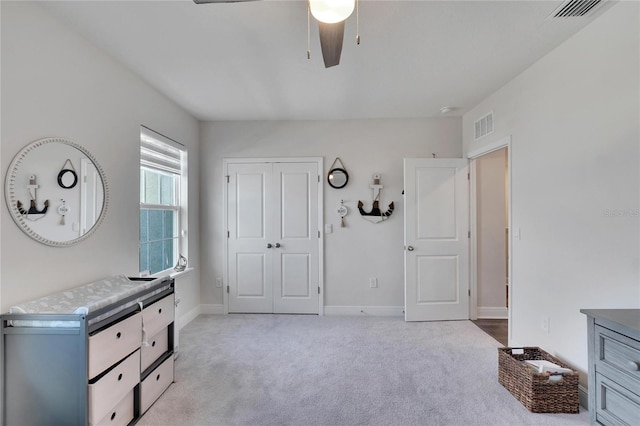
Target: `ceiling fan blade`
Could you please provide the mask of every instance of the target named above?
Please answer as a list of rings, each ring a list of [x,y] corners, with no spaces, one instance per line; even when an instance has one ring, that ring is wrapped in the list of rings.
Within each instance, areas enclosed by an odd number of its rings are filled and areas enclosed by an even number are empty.
[[[197,4],[201,4],[220,3],[233,3],[240,2],[255,1],[259,1],[257,0],[192,0]]]
[[[343,44],[345,21],[332,24],[323,23],[318,21],[320,38],[320,41],[325,67],[328,68],[339,64]]]

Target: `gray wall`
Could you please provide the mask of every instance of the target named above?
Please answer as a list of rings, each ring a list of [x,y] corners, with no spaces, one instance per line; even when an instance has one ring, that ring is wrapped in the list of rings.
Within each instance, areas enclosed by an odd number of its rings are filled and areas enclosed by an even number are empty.
[[[582,308],[640,308],[640,253],[639,246],[640,220],[639,149],[640,131],[639,2],[618,2],[595,21],[477,106],[464,116],[464,146],[467,153],[511,134],[512,140],[512,226],[521,229],[521,240],[513,240],[511,344],[539,346],[586,372],[587,366],[587,342],[586,317],[578,312]],[[478,141],[473,141],[473,127],[475,120],[494,110],[495,133]],[[548,317],[550,321],[550,332],[543,330],[542,323]]]
[[[189,149],[190,211],[189,261],[194,266],[198,266],[199,244],[199,185],[198,172],[199,130],[197,121],[171,101],[153,89],[138,77],[54,20],[32,3],[1,2],[2,54],[1,72],[2,94],[1,164],[4,176],[13,157],[26,145],[35,140],[47,137],[59,137],[69,139],[87,148],[105,170],[110,192],[110,201],[106,218],[96,233],[87,240],[69,248],[54,248],[43,245],[25,235],[13,222],[3,201],[0,209],[1,239],[1,310],[5,313],[11,305],[53,293],[111,275],[121,274],[138,275],[139,141],[140,125],[144,124],[185,144]],[[182,315],[199,307],[199,274],[197,270],[179,279],[178,288],[182,300],[178,314]]]
[[[202,124],[202,152],[201,159],[202,197],[202,257],[202,304],[220,306],[223,302],[222,288],[215,288],[215,276],[223,277],[223,179],[222,160],[226,157],[287,157],[324,156],[324,222],[333,225],[334,233],[325,235],[325,285],[324,302],[328,313],[360,313],[360,308],[385,307],[375,312],[401,314],[404,303],[403,234],[403,157],[430,157],[434,152],[439,157],[462,157],[461,118],[438,118],[440,119],[270,122],[211,122]],[[371,204],[372,191],[369,187],[374,173],[382,174],[381,209],[393,201],[396,208],[389,220],[374,225],[361,218],[356,207],[358,200]],[[341,190],[331,188],[326,182],[327,171],[336,157],[340,157],[350,176],[349,184]],[[337,210],[342,199],[351,212],[345,219],[347,227],[341,228]],[[369,288],[369,277],[378,277],[378,288]]]

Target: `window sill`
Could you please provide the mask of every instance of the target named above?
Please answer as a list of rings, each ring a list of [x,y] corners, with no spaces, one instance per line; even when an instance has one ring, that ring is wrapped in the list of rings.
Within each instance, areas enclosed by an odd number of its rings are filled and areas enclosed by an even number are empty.
[[[189,267],[182,271],[175,271],[173,268],[159,272],[149,275],[140,275],[140,277],[147,278],[158,278],[168,276],[172,278],[176,278],[181,277],[190,273],[196,269],[193,267]]]
[[[189,267],[182,271],[175,271],[171,272],[168,274],[170,277],[175,279],[176,278],[184,276],[189,274],[196,269],[192,267]]]

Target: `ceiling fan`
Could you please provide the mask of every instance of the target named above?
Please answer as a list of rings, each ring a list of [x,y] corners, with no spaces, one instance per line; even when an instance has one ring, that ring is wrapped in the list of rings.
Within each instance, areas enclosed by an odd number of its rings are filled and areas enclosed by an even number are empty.
[[[318,22],[321,48],[325,67],[328,68],[339,64],[343,44],[345,21],[353,12],[357,0],[308,0],[309,9],[311,13]],[[258,0],[193,0],[196,4],[219,3],[231,3],[253,1],[260,1]],[[359,45],[359,35],[356,39]]]

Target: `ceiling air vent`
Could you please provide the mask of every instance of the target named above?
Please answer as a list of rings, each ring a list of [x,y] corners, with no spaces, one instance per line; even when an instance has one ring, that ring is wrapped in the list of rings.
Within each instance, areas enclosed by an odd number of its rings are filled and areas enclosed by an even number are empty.
[[[568,0],[552,13],[551,17],[559,18],[576,17],[582,17],[586,15],[593,10],[598,6],[605,2],[607,0]]]
[[[475,141],[493,132],[494,128],[493,123],[493,112],[491,112],[486,115],[482,117],[475,122]]]

